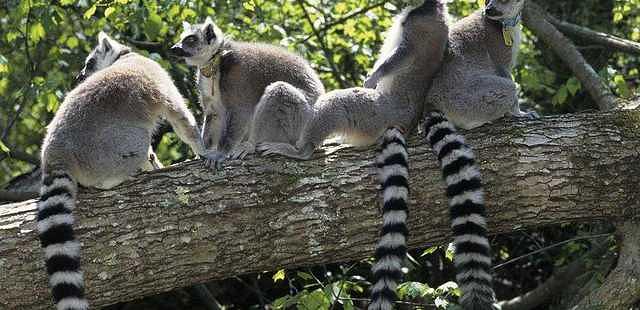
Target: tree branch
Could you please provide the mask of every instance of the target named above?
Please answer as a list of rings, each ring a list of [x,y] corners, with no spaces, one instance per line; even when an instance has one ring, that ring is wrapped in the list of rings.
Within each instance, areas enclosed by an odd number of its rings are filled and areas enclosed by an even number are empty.
[[[540,6],[531,1],[527,1],[524,9],[523,20],[526,26],[539,38],[543,41],[566,63],[595,101],[601,110],[609,110],[622,107],[622,102],[617,98],[575,47],[572,42],[559,31],[545,18],[547,14]]]
[[[377,152],[371,150],[342,149],[332,154],[319,154],[311,161],[293,161],[281,158],[260,158],[232,162],[218,174],[203,169],[200,161],[188,162],[145,174],[114,189],[103,191],[88,189],[80,192],[77,211],[77,236],[83,243],[83,262],[87,280],[87,293],[95,308],[199,283],[248,273],[362,259],[372,254],[381,221],[375,169],[372,164]],[[527,227],[583,221],[640,219],[640,193],[637,189],[640,179],[640,110],[549,117],[538,120],[499,121],[467,133],[467,140],[476,148],[486,187],[490,231],[495,234],[512,232]],[[0,206],[0,297],[0,308],[44,309],[50,306],[41,251],[35,231],[35,204],[28,202]],[[409,247],[413,248],[442,243],[450,239],[447,204],[437,163],[428,146],[412,139],[409,150],[410,158],[411,206]]]
[[[591,29],[560,20],[549,14],[546,14],[545,19],[566,35],[582,39],[588,42],[615,49],[619,51],[634,54],[640,54],[640,43],[629,40],[623,39],[607,33],[595,31]]]
[[[640,224],[636,221],[628,220],[617,227],[617,231],[620,235],[620,240],[619,244],[621,248],[617,265],[614,269],[607,277],[602,285],[581,301],[576,305],[575,309],[603,309],[607,310],[626,309],[631,309],[636,302],[640,301]]]

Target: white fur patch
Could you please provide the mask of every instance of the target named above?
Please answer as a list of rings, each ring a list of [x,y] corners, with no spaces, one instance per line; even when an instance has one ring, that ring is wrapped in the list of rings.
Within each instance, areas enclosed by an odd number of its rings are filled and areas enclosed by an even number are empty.
[[[455,255],[454,260],[455,265],[457,266],[468,263],[473,261],[478,262],[485,263],[483,264],[491,265],[491,258],[488,256],[482,255],[475,253],[460,253]]]
[[[451,143],[458,142],[464,145],[465,143],[464,138],[460,135],[456,133],[454,133],[445,136],[433,146],[433,150],[437,153],[435,154],[440,154],[441,151],[444,146]]]
[[[387,233],[381,237],[377,245],[378,248],[382,247],[383,248],[397,248],[406,244],[406,241],[405,236],[399,233]]]
[[[71,309],[78,310],[85,310],[89,308],[89,307],[88,303],[86,299],[82,299],[75,297],[68,297],[61,299],[56,305],[56,309],[59,310],[67,310]]]
[[[406,223],[407,217],[407,212],[400,210],[392,210],[385,212],[383,215],[383,226],[405,223]]]
[[[468,147],[464,147],[459,149],[454,150],[444,157],[442,158],[441,162],[441,166],[444,167],[450,164],[456,160],[460,158],[464,158],[475,159],[473,151],[469,148]]]
[[[49,278],[49,283],[51,287],[62,283],[71,284],[77,287],[83,287],[84,283],[83,274],[77,271],[59,271],[61,272],[56,272],[52,274]]]
[[[388,201],[392,199],[401,199],[406,201],[408,197],[408,190],[406,187],[398,186],[390,186],[386,188],[385,189],[383,193],[383,201]]]
[[[402,165],[398,164],[395,164],[391,165],[385,166],[379,170],[378,175],[380,182],[384,182],[388,179],[393,176],[401,176],[405,178],[408,178],[408,171],[406,167]]]
[[[66,224],[73,225],[74,219],[71,214],[58,214],[56,215],[50,216],[43,220],[37,222],[37,228],[39,233],[43,233],[47,231],[52,227],[57,226],[62,224]]]
[[[378,163],[382,163],[388,158],[394,155],[399,154],[407,161],[408,159],[408,155],[405,148],[401,145],[396,143],[391,143],[386,147],[382,150],[377,159]]]
[[[464,224],[470,222],[483,227],[486,227],[486,220],[484,216],[477,214],[471,214],[471,215],[456,217],[456,218],[452,220],[451,225],[453,227]]]
[[[457,184],[464,180],[468,181],[474,178],[480,177],[480,174],[478,170],[475,166],[465,166],[457,173],[455,173],[447,177],[445,181],[446,184],[449,185]]]
[[[80,243],[74,239],[73,241],[69,241],[62,243],[52,244],[44,248],[45,255],[45,259],[49,259],[56,255],[63,255],[75,258],[78,258],[80,255]]]
[[[59,195],[61,196],[52,196],[47,199],[48,200],[38,202],[37,205],[39,211],[45,210],[46,209],[54,205],[60,204],[61,202],[65,208],[69,210],[73,210],[75,201],[74,199],[69,197],[70,196],[63,195]]]
[[[490,246],[487,238],[482,236],[480,236],[473,234],[464,234],[466,235],[462,235],[454,237],[454,244],[459,244],[464,242],[468,242],[481,245],[487,248],[491,247]]]
[[[57,188],[64,188],[72,194],[76,192],[76,187],[74,183],[70,180],[66,178],[58,178],[53,180],[52,184],[48,186],[44,185],[41,186],[40,190],[40,194],[43,195]]]
[[[455,196],[450,199],[450,203],[449,204],[450,206],[457,205],[464,203],[464,201],[469,200],[474,203],[479,204],[483,204],[484,199],[483,198],[483,194],[482,190],[476,190],[474,191],[465,192],[463,193]]]

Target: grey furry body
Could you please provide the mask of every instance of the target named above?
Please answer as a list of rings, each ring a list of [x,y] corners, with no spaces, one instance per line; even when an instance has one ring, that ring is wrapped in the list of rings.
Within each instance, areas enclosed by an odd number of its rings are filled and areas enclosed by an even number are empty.
[[[427,110],[438,110],[443,112],[450,121],[460,128],[469,129],[479,126],[507,115],[520,116],[527,116],[520,109],[518,101],[516,84],[511,78],[510,73],[515,62],[519,45],[520,31],[519,26],[514,27],[514,39],[513,46],[507,46],[504,41],[500,22],[488,19],[483,14],[483,10],[479,10],[451,25],[447,52],[440,71],[433,80],[427,99]]]

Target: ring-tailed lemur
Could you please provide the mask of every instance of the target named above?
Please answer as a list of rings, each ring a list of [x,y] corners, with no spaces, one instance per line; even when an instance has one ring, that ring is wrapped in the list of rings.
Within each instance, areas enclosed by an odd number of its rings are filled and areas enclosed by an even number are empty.
[[[424,101],[428,89],[424,86],[435,74],[441,65],[447,41],[446,8],[440,1],[426,0],[422,5],[406,9],[397,17],[383,46],[381,56],[376,63],[374,71],[365,84],[366,88],[355,88],[333,91],[321,96],[314,107],[313,116],[295,145],[280,143],[262,143],[256,148],[266,154],[278,154],[301,159],[308,159],[316,148],[329,136],[338,134],[351,144],[363,146],[372,144],[382,135],[384,141],[378,162],[384,200],[382,233],[376,249],[376,262],[373,267],[374,283],[371,290],[372,301],[368,309],[390,309],[396,297],[395,289],[402,275],[401,266],[406,254],[406,226],[408,186],[407,179],[407,156],[403,134],[413,130],[421,118]]]
[[[194,118],[167,72],[157,63],[132,51],[101,32],[98,37],[98,45],[88,57],[79,78],[82,82],[66,95],[65,99],[49,125],[42,147],[41,159],[43,175],[40,200],[38,204],[37,227],[41,244],[44,250],[47,271],[54,301],[58,310],[79,310],[88,309],[88,303],[84,295],[83,275],[80,269],[80,245],[73,232],[75,201],[79,185],[104,189],[113,187],[126,180],[139,171],[153,169],[150,157],[155,158],[150,146],[152,134],[160,117],[164,117],[169,121],[180,138],[190,145],[195,154],[208,158]]]
[[[191,25],[185,22],[180,41],[173,46],[170,51],[177,56],[184,57],[188,65],[198,66],[198,83],[200,91],[202,107],[205,115],[202,134],[207,147],[217,149],[220,153],[218,164],[228,155],[231,159],[242,158],[255,151],[255,142],[278,142],[293,143],[297,140],[304,125],[310,116],[311,107],[318,97],[326,91],[317,74],[303,58],[274,45],[234,41],[225,36],[208,16],[203,24]]]
[[[535,112],[521,112],[518,103],[516,86],[511,77],[510,72],[515,62],[520,41],[520,31],[519,22],[524,0],[488,0],[485,7],[451,25],[447,54],[441,69],[432,82],[425,109],[440,111],[431,113],[424,125],[428,140],[440,162],[447,188],[455,249],[454,263],[457,270],[456,279],[463,293],[459,303],[466,309],[493,309],[495,298],[492,285],[491,253],[487,233],[483,193],[480,175],[471,148],[465,144],[463,137],[456,132],[454,125],[466,129],[473,128],[507,115],[537,117]]]
[[[519,23],[524,0],[488,0],[485,7],[458,21],[451,25],[447,54],[440,71],[433,80],[427,99],[427,110],[437,110],[443,112],[449,120],[459,128],[468,129],[474,128],[507,115],[533,117],[538,115],[534,112],[521,112],[518,101],[516,84],[511,78],[511,71],[515,63],[519,47],[521,30]]]

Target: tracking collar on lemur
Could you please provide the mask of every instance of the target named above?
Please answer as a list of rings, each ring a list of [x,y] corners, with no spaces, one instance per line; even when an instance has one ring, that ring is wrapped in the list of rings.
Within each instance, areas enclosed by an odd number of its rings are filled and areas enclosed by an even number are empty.
[[[222,58],[228,51],[225,51],[224,48],[225,42],[223,41],[220,46],[220,47],[216,52],[209,60],[205,66],[199,68],[200,72],[204,77],[209,78],[213,78],[217,74]]]
[[[503,37],[505,45],[509,47],[513,45],[514,30],[515,26],[516,28],[520,22],[521,18],[521,13],[520,11],[517,15],[512,18],[501,20]]]

